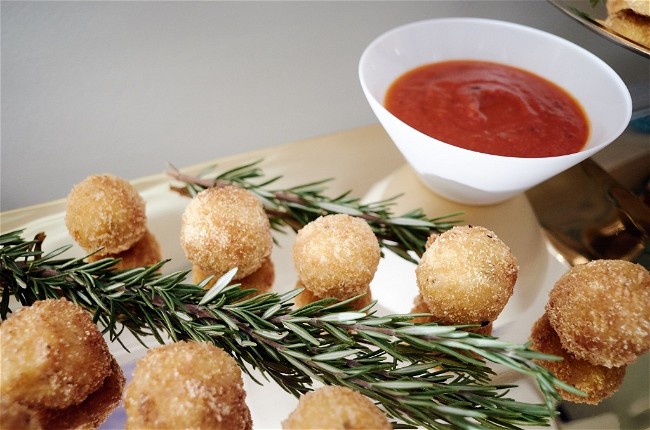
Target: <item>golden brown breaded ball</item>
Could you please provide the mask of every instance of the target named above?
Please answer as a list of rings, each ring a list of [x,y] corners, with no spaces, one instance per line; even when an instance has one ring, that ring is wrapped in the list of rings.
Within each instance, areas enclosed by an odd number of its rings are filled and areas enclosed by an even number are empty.
[[[110,174],[89,176],[74,186],[67,196],[65,222],[71,237],[84,249],[88,252],[94,252],[100,249],[99,254],[114,254],[126,250],[143,237],[146,230],[146,222],[145,203],[139,193],[128,181]]]
[[[255,272],[271,254],[273,242],[269,220],[259,199],[249,191],[235,186],[227,186],[220,188],[209,188],[197,194],[188,205],[183,214],[181,226],[181,245],[187,258],[205,273],[222,275],[237,266],[238,272],[234,279],[241,279]]]
[[[293,262],[299,278],[305,287],[317,296],[344,299],[363,293],[373,279],[380,260],[380,249],[378,241],[371,228],[364,220],[345,214],[334,214],[320,217],[306,225],[298,231],[293,248]]]
[[[64,408],[80,403],[100,386],[111,371],[112,356],[102,335],[92,320],[89,313],[70,301],[63,299],[50,299],[36,302],[31,306],[22,308],[0,325],[0,359],[2,372],[0,374],[0,394],[25,405],[43,408]]]
[[[477,327],[471,327],[464,329],[466,331],[483,335],[488,336],[492,335],[493,326],[493,322],[487,322]],[[414,300],[414,304],[411,313],[431,313],[428,308],[428,307],[421,294],[418,294]],[[437,322],[441,320],[432,314],[433,315],[413,318],[411,321],[417,324]]]
[[[123,372],[117,361],[113,359],[111,365],[111,373],[106,377],[101,386],[87,397],[82,403],[62,409],[39,410],[38,412],[43,428],[50,429],[73,429],[86,430],[99,428],[121,402],[125,379]]]
[[[139,240],[127,250],[114,254],[101,255],[93,254],[87,257],[86,261],[91,262],[99,260],[103,258],[113,258],[121,260],[113,267],[117,270],[122,270],[141,267],[151,266],[161,261],[162,257],[161,249],[159,243],[154,235],[148,229],[140,240]]]
[[[275,278],[275,267],[270,257],[267,257],[264,261],[260,268],[251,274],[243,278],[236,281],[236,282],[241,284],[240,289],[254,289],[258,291],[245,298],[249,298],[269,291],[272,289]],[[192,270],[192,279],[193,283],[198,284],[210,275],[205,273],[201,268],[196,265],[193,265]],[[209,289],[216,283],[219,277],[216,276],[206,284],[204,289]]]
[[[517,261],[510,249],[495,233],[483,227],[466,225],[454,227],[437,236],[425,251],[416,269],[416,277],[419,290],[430,311],[444,324],[474,324],[494,321],[501,312],[512,295],[518,274]]]
[[[433,233],[429,235],[425,244],[425,249],[429,247],[432,244],[432,242],[433,244],[440,234],[441,233]]]
[[[180,429],[184,428],[226,430],[252,429],[252,419],[247,405],[241,370],[233,358],[220,348],[206,343],[181,341],[152,349],[137,363],[131,381],[126,387],[124,404],[127,416],[126,429],[133,429]]]
[[[563,348],[559,338],[550,323],[547,315],[545,314],[536,321],[532,328],[531,337],[531,349],[548,354],[563,357],[562,361],[535,360],[541,365],[545,367],[563,381],[577,388],[585,393],[586,397],[571,393],[558,388],[558,393],[566,400],[576,403],[597,404],[614,394],[622,384],[625,374],[626,366],[611,368],[592,364],[575,356]]]
[[[297,408],[282,422],[282,428],[286,430],[293,429],[336,429],[343,430],[362,429],[366,430],[393,429],[385,414],[370,400],[358,392],[346,387],[334,386],[325,386],[301,396]]]
[[[41,422],[37,411],[25,405],[13,401],[5,396],[0,398],[0,430],[41,430],[44,428]]]
[[[312,292],[304,287],[304,286],[299,280],[296,284],[296,288],[304,288],[304,289],[300,294],[295,297],[294,301],[294,305],[298,308],[303,307],[318,300],[322,299],[322,297],[318,297]],[[372,295],[371,290],[367,288],[364,295],[356,299],[348,305],[354,310],[360,310],[369,305],[372,301]],[[336,299],[340,301],[343,299]]]
[[[597,260],[584,264],[575,266],[557,280],[549,295],[546,312],[565,349],[579,357],[592,363],[610,367],[621,366],[630,363],[650,348],[650,273],[643,266],[623,260]]]

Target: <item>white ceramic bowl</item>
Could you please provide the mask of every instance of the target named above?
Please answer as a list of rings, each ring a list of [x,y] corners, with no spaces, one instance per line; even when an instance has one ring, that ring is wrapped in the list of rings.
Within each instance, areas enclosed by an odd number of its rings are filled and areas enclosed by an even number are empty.
[[[360,84],[373,111],[393,141],[417,174],[430,189],[442,196],[461,203],[479,205],[498,203],[515,196],[589,157],[609,144],[621,134],[629,123],[632,107],[630,94],[621,78],[604,62],[586,50],[566,40],[548,33],[521,25],[493,20],[470,18],[443,18],[416,22],[395,28],[375,39],[363,52],[359,65]],[[476,152],[450,145],[430,137],[407,125],[387,111],[383,105],[386,90],[398,76],[420,65],[455,59],[469,59],[496,62],[524,69],[553,82],[571,94],[585,110],[591,128],[586,147],[578,153],[561,156],[538,158],[505,157]]]

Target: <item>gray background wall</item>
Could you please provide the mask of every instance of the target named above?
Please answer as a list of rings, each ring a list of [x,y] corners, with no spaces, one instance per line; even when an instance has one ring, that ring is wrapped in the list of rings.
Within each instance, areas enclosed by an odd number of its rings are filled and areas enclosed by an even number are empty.
[[[572,20],[544,0],[516,1],[458,1],[236,2],[111,2],[21,2],[1,1],[2,120],[1,130],[1,207],[2,211],[65,197],[72,185],[92,173],[110,172],[131,179],[163,172],[168,161],[181,167],[224,156],[376,123],[358,84],[357,63],[363,49],[376,36],[397,25],[428,18],[456,16],[486,17],[521,23],[560,35],[586,48],[610,64],[629,85],[649,81],[649,60],[616,46]]]

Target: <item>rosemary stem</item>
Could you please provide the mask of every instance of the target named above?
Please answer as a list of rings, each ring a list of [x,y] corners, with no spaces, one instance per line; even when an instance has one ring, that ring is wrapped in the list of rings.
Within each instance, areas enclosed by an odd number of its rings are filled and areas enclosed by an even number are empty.
[[[546,425],[554,413],[553,404],[559,397],[554,387],[571,389],[534,361],[549,357],[531,350],[525,345],[512,345],[475,334],[459,333],[460,328],[411,323],[418,314],[375,316],[372,304],[360,312],[350,312],[349,303],[325,299],[295,310],[291,301],[298,292],[266,293],[254,297],[224,276],[210,291],[186,282],[187,271],[161,275],[165,261],[151,267],[121,271],[113,269],[111,258],[88,264],[82,259],[56,259],[67,247],[45,254],[42,250],[43,235],[26,242],[18,231],[0,234],[0,316],[5,319],[12,310],[8,297],[14,296],[22,306],[49,298],[66,298],[87,309],[118,343],[122,332],[130,332],[146,347],[141,337],[150,336],[161,343],[171,340],[195,340],[213,343],[230,353],[246,374],[257,380],[251,369],[256,369],[291,394],[299,395],[310,390],[315,381],[355,388],[383,407],[387,414],[402,423],[432,429],[518,428],[519,424]],[[235,168],[212,179],[190,177],[171,167],[168,175],[187,184],[174,190],[190,197],[206,188],[231,184],[250,190],[263,201],[273,229],[281,231],[283,226],[297,230],[319,216],[335,213],[353,214],[367,220],[383,247],[412,262],[411,252],[421,256],[430,233],[450,228],[455,223],[449,217],[429,218],[419,209],[396,217],[391,211],[394,199],[364,205],[346,193],[332,199],[323,194],[323,181],[283,190],[266,189],[276,178],[259,183],[250,180],[263,176],[256,163]],[[502,365],[508,370],[534,377],[545,399],[545,408],[507,398],[507,388],[491,385],[490,378],[494,373],[487,365],[488,360]]]
[[[452,214],[435,218],[429,218],[419,209],[395,217],[391,209],[396,197],[373,203],[363,203],[357,198],[350,196],[348,192],[333,198],[324,194],[324,185],[328,180],[321,181],[286,189],[271,189],[267,188],[280,177],[259,183],[252,180],[264,176],[256,161],[217,175],[212,179],[184,174],[171,166],[167,175],[185,185],[171,188],[175,191],[190,197],[207,188],[224,186],[229,184],[239,186],[248,190],[260,198],[274,230],[282,231],[285,226],[296,232],[305,225],[321,216],[332,214],[343,213],[358,217],[367,221],[375,233],[382,247],[389,249],[408,261],[417,262],[412,253],[420,257],[425,249],[427,239],[433,232],[441,232],[448,229],[459,221],[454,219],[458,214]]]
[[[191,183],[205,188],[217,187],[221,187],[229,184],[229,182],[216,179],[199,178],[189,175],[183,173],[179,170],[171,166],[167,171],[167,175],[181,182],[187,183]]]

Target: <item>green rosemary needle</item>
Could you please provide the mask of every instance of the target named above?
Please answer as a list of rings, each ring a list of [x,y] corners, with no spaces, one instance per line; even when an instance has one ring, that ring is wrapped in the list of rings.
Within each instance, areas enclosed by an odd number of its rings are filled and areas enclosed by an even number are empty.
[[[160,273],[165,261],[151,267],[120,271],[113,268],[116,260],[108,258],[89,263],[82,258],[61,258],[69,246],[47,253],[42,252],[43,234],[29,241],[22,238],[22,231],[0,234],[0,315],[4,320],[11,311],[12,299],[25,306],[46,298],[67,298],[91,312],[96,323],[105,328],[111,340],[119,342],[121,333],[127,329],[144,344],[143,337],[152,336],[164,344],[163,334],[173,341],[190,340],[213,343],[231,354],[243,370],[259,383],[260,374],[296,396],[310,390],[314,381],[351,387],[371,398],[400,426],[414,426],[433,429],[517,428],[521,426],[547,425],[554,414],[554,404],[559,397],[554,387],[576,392],[534,361],[557,359],[529,349],[527,345],[518,345],[463,331],[461,327],[411,323],[413,315],[376,315],[372,304],[360,311],[351,311],[348,305],[352,299],[342,302],[326,299],[295,309],[291,301],[301,290],[253,296],[231,281],[235,269],[219,279],[209,291],[203,290],[204,283],[197,285],[186,283],[187,272]],[[535,379],[546,400],[544,404],[523,403],[507,397],[509,386],[492,385],[490,379],[494,372],[488,361]]]
[[[264,174],[260,166],[262,159],[209,177],[205,174],[197,177],[184,174],[172,166],[168,170],[167,175],[185,184],[179,187],[171,187],[175,191],[191,197],[206,188],[236,185],[253,192],[262,202],[274,230],[283,232],[287,227],[296,232],[308,223],[323,215],[342,213],[363,218],[368,223],[379,240],[381,246],[392,251],[408,261],[416,262],[412,252],[419,258],[425,250],[426,241],[431,233],[445,231],[458,222],[456,213],[429,219],[420,208],[401,215],[395,215],[392,210],[399,195],[382,201],[363,204],[358,197],[351,196],[349,191],[335,197],[330,197],[325,194],[328,179],[301,185],[286,189],[270,189],[271,185],[282,177],[264,179]]]

